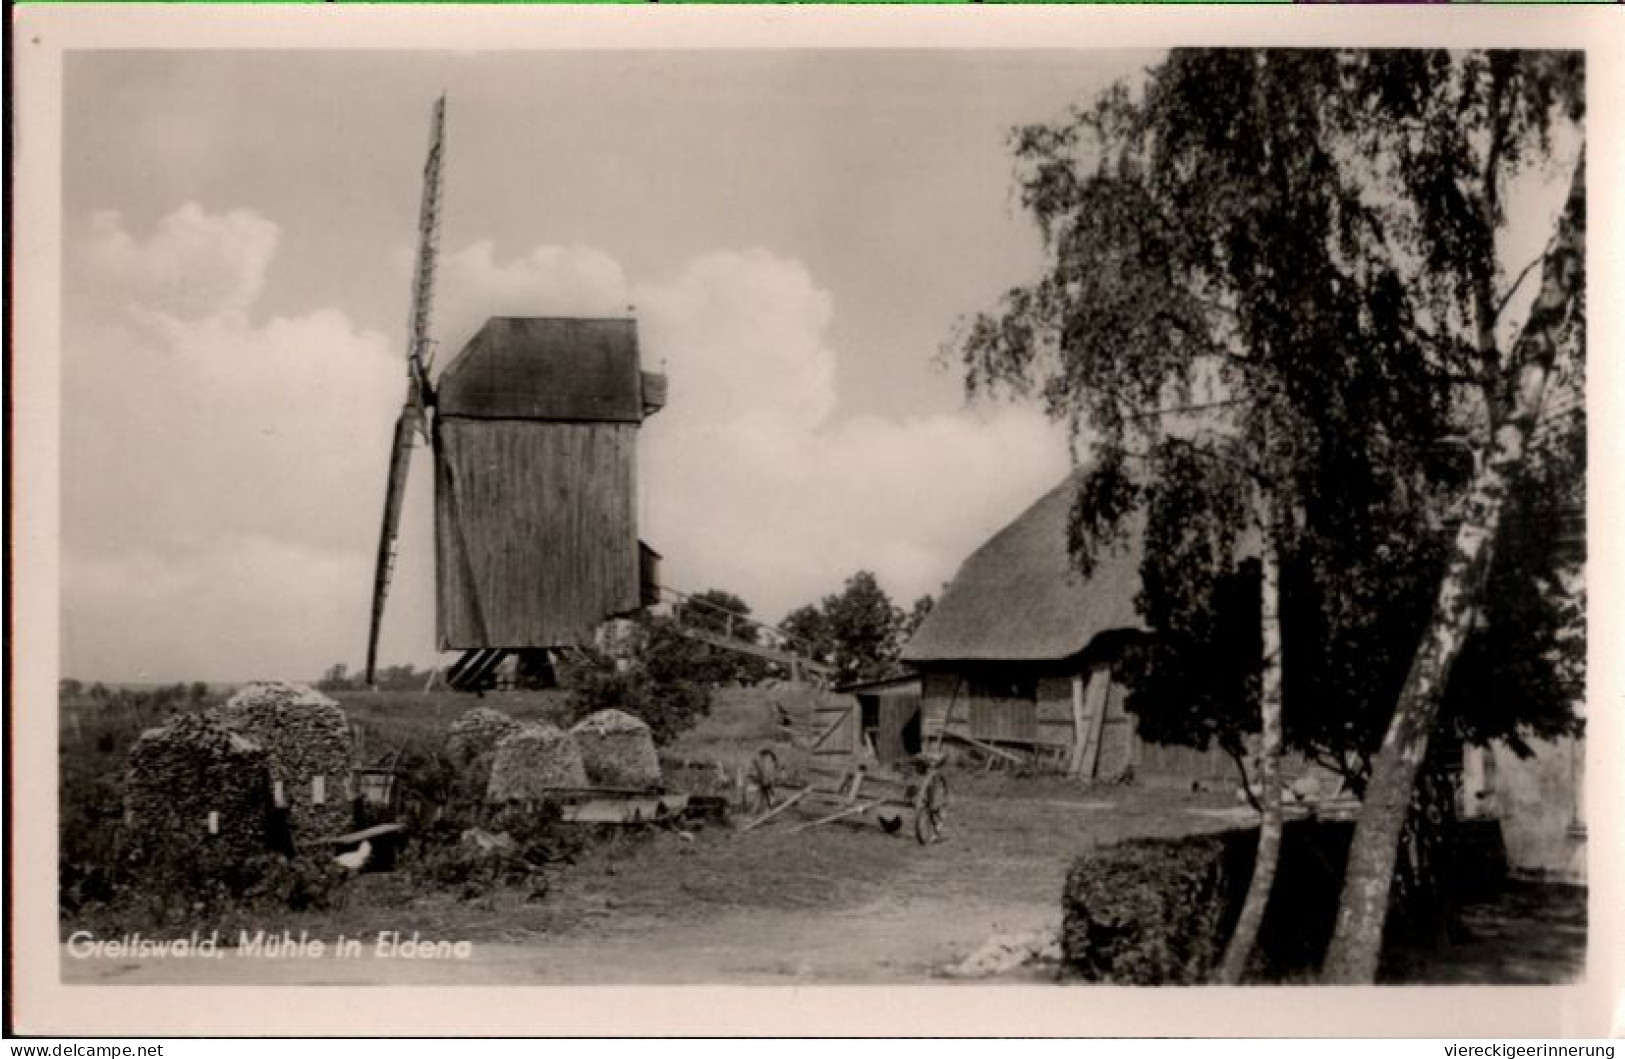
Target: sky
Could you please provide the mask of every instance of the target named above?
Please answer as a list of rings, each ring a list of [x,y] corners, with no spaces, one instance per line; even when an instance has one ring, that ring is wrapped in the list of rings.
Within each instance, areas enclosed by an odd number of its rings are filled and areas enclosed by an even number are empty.
[[[959,320],[1040,273],[1043,248],[1016,196],[1007,134],[1016,124],[1050,120],[1157,60],[1147,52],[527,52],[72,52],[64,81],[62,495],[63,674],[85,679],[147,681],[306,678],[363,657],[390,428],[402,398],[410,274],[431,104],[442,90],[449,96],[439,279],[432,328],[444,364],[489,315],[635,315],[646,368],[669,374],[670,404],[642,428],[639,458],[640,534],[664,555],[663,581],[680,590],[728,589],[770,621],[836,590],[853,571],[870,569],[899,606],[940,589],[968,553],[1061,478],[1070,462],[1066,434],[1028,403],[966,404],[960,372],[939,354]],[[380,657],[384,663],[435,663],[430,481],[422,453],[414,466]]]

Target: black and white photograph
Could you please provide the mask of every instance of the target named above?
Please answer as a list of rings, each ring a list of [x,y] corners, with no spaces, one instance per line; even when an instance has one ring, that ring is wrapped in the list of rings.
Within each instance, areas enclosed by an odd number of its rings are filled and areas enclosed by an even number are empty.
[[[12,714],[35,786],[10,795],[47,811],[50,888],[21,913],[55,948],[31,968],[59,997],[132,987],[261,987],[535,986],[928,987],[939,1005],[998,986],[1029,1005],[1084,1003],[1099,986],[1150,987],[1139,998],[1241,996],[1275,987],[1372,986],[1378,1003],[1427,987],[1522,986],[1569,998],[1616,975],[1593,890],[1619,806],[1586,794],[1599,768],[1589,550],[1588,300],[1600,247],[1587,202],[1618,191],[1619,147],[1583,19],[1511,47],[1507,35],[1267,37],[1084,34],[1082,11],[1032,24],[1011,47],[940,14],[941,33],[819,33],[808,12],[722,47],[702,34],[596,33],[571,48],[547,38],[319,37],[61,46],[55,82],[19,104],[50,115],[60,167],[29,205],[49,214],[55,256],[38,259],[55,327],[18,332],[19,384],[46,378],[53,460],[18,487],[52,506],[50,608],[21,615],[17,655],[49,697]],[[36,461],[24,406],[12,458]]]

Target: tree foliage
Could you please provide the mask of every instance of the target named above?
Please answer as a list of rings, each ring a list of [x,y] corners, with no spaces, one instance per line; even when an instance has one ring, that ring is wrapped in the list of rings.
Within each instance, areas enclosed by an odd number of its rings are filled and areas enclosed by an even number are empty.
[[[751,609],[740,596],[722,589],[712,588],[693,595],[683,605],[683,621],[693,627],[747,643],[758,643],[757,625],[751,620]],[[695,679],[714,686],[729,684],[756,684],[768,675],[770,664],[764,659],[707,645],[699,645],[695,660],[696,666]]]
[[[708,714],[714,697],[708,680],[711,662],[704,645],[682,635],[668,617],[645,617],[635,620],[624,650],[613,652],[587,647],[563,654],[559,671],[560,685],[569,692],[572,722],[603,709],[617,709],[631,714],[647,723],[657,744],[666,745]]]
[[[910,617],[894,604],[871,571],[859,571],[848,577],[840,593],[826,595],[817,606],[803,605],[786,616],[780,627],[795,638],[802,648],[811,651],[813,660],[835,667],[835,683],[848,683],[887,675],[894,671]]]

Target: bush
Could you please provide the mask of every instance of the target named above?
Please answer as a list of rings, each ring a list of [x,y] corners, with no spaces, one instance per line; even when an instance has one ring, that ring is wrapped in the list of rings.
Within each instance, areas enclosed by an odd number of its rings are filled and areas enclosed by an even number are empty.
[[[322,852],[286,857],[273,854],[257,858],[247,867],[256,879],[244,895],[243,904],[249,907],[296,911],[323,910],[341,906],[351,872],[335,862],[329,854]]]
[[[633,648],[620,666],[610,654],[590,648],[575,652],[561,666],[560,683],[569,693],[568,725],[605,709],[627,712],[647,724],[657,745],[665,746],[709,713],[714,693],[704,679],[704,658],[695,650],[699,646],[679,636],[659,619],[643,622]]]
[[[1235,881],[1228,873],[1225,836],[1205,835],[1172,840],[1150,839],[1129,841],[1078,856],[1067,877],[1063,898],[1062,949],[1067,967],[1086,980],[1132,985],[1191,984],[1203,981],[1220,956],[1233,917],[1229,912]]]
[[[1192,984],[1205,981],[1220,958],[1244,900],[1256,851],[1257,829],[1249,828],[1176,839],[1133,840],[1086,853],[1074,861],[1063,897],[1063,954],[1069,969],[1085,979],[1123,984]],[[1278,981],[1314,975],[1323,959],[1333,929],[1353,823],[1303,820],[1286,823],[1275,883],[1249,971],[1249,977]]]

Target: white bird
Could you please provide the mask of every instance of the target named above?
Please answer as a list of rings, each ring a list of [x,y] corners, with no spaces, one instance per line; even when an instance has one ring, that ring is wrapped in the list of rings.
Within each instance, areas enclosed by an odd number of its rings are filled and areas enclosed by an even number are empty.
[[[335,859],[337,863],[349,870],[359,872],[368,861],[370,857],[372,849],[369,841],[363,840],[355,850],[347,853],[337,855]]]

